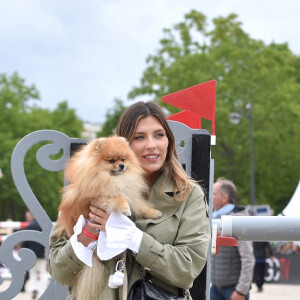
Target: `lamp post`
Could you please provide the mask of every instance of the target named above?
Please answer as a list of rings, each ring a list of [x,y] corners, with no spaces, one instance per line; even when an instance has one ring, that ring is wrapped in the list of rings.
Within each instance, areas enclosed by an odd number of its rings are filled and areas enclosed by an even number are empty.
[[[250,154],[250,193],[251,205],[256,205],[255,188],[255,168],[254,157],[254,153],[253,126],[253,105],[250,101],[245,107],[249,110],[249,114],[244,114],[242,115],[249,119],[249,134]],[[233,124],[238,124],[240,121],[241,116],[238,112],[234,112],[230,114],[230,122]],[[238,100],[236,101],[239,103],[242,101]]]
[[[254,205],[256,204],[255,193],[255,175],[254,156],[254,151],[253,132],[253,106],[251,102],[246,106],[249,110],[249,116],[248,114],[250,130],[249,134],[250,142],[250,178],[251,194],[250,192],[251,198],[251,204]]]

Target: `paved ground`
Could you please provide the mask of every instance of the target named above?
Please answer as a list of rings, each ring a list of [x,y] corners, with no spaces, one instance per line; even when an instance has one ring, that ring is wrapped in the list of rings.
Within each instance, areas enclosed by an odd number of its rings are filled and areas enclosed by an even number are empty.
[[[252,289],[250,293],[250,299],[253,300],[273,300],[280,299],[299,300],[300,298],[300,285],[289,285],[269,284],[265,284],[263,287],[263,292],[258,293],[256,287],[252,284]]]
[[[257,292],[255,286],[252,286],[252,289],[250,293],[250,299],[253,300],[277,300],[281,299],[296,300],[300,299],[300,285],[283,285],[269,284],[265,284],[264,287],[264,291],[260,293]],[[28,293],[21,293],[14,298],[12,299],[19,300],[31,300],[31,295]],[[7,285],[10,283],[7,281],[5,281],[5,285]],[[3,286],[2,288],[0,290],[3,290]]]

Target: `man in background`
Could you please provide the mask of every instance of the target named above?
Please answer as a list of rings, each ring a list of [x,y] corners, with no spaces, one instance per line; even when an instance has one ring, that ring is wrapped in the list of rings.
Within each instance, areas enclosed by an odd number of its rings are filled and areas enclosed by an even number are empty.
[[[249,300],[249,292],[251,285],[255,260],[253,253],[252,241],[245,241],[243,242],[238,242],[238,247],[220,247],[219,250],[218,255],[212,255],[211,260],[211,281],[210,300]],[[232,181],[221,178],[213,185],[213,206],[214,210],[213,217],[214,219],[219,218],[223,215],[231,215],[236,216],[249,215],[243,206],[237,206],[237,189]]]

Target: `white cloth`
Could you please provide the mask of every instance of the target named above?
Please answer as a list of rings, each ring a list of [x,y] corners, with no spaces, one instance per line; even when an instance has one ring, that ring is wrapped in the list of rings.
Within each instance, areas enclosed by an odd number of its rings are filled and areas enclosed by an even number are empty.
[[[82,243],[78,242],[77,237],[81,232],[86,223],[82,214],[74,227],[74,233],[70,239],[72,246],[77,257],[83,262],[89,266],[92,266],[92,255],[97,244],[97,254],[101,260],[108,260],[123,252],[127,249],[129,249],[136,253],[138,253],[144,233],[139,229],[136,226],[128,217],[119,212],[112,212],[109,217],[106,224],[106,232],[100,231],[98,241],[92,241],[86,248]]]
[[[83,216],[84,215],[80,215],[76,224],[73,229],[74,229],[74,234],[71,236],[70,241],[76,255],[79,259],[87,265],[91,267],[92,267],[92,256],[97,244],[97,240],[92,242],[86,247],[80,242],[78,240],[78,235],[82,232],[82,228],[86,225],[86,222]]]
[[[101,260],[108,260],[117,255],[123,252],[127,249],[129,249],[136,253],[139,251],[140,246],[143,236],[143,232],[137,228],[135,224],[126,216],[119,212],[112,212],[106,224],[106,232],[101,232],[98,241],[97,250],[97,254]]]

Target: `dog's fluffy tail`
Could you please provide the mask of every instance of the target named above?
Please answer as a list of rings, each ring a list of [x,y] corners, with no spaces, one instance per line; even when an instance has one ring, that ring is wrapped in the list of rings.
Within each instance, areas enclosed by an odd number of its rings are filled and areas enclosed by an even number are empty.
[[[80,300],[84,299],[95,300],[99,299],[99,296],[104,285],[109,283],[107,282],[108,275],[104,265],[98,258],[94,252],[93,258],[93,262],[92,260],[93,267],[88,267],[90,266],[85,265],[81,271],[77,276],[76,281],[73,286],[71,290],[71,295],[72,299]]]

